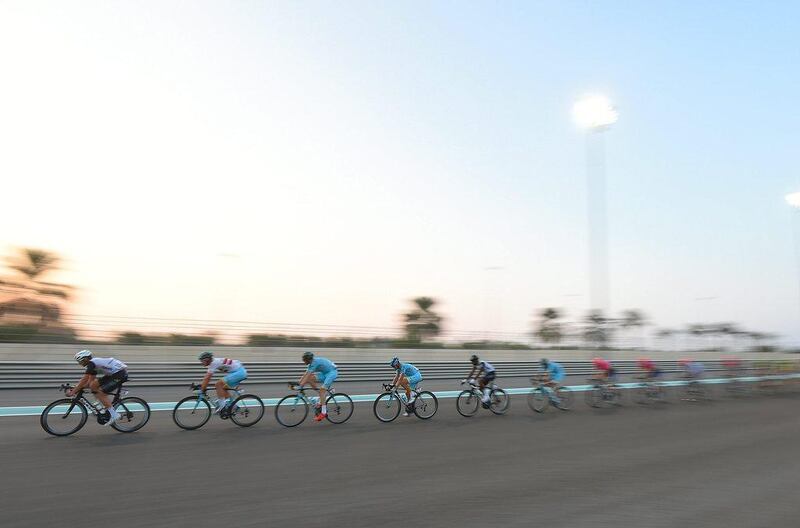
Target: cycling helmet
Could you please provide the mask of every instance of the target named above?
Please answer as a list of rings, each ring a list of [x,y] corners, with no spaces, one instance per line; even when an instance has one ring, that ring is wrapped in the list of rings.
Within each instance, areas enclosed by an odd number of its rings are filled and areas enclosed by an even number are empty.
[[[678,363],[682,366],[687,366],[690,362],[691,364],[691,360],[686,358],[681,358]]]
[[[213,357],[213,353],[209,351],[204,351],[198,355],[198,360],[202,361],[206,359],[212,359]]]
[[[470,359],[470,360],[473,365],[477,365],[479,361],[479,357],[476,355],[472,355]]]
[[[91,351],[84,349],[86,350],[82,350],[75,354],[74,359],[78,362],[79,362],[84,359],[91,359],[92,355]]]
[[[547,358],[543,358],[540,360],[540,364],[542,368],[547,368],[549,364],[549,360]]]
[[[639,357],[638,362],[639,367],[644,369],[648,368],[651,364],[652,363],[650,359],[648,358],[640,358]]]
[[[399,358],[395,356],[391,359],[390,364],[391,367],[395,368],[400,365],[400,361]]]
[[[309,363],[313,360],[314,356],[313,352],[307,351],[302,356],[302,360]]]

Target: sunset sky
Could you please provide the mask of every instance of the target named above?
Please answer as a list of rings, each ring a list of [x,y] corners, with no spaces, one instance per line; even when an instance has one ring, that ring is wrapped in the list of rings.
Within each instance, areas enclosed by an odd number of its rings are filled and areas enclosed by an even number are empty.
[[[436,296],[451,329],[525,332],[535,309],[558,305],[575,317],[588,307],[586,180],[583,132],[571,120],[571,105],[584,93],[603,93],[616,104],[620,119],[606,134],[612,310],[640,308],[660,326],[676,327],[695,322],[734,321],[749,329],[781,333],[788,341],[800,342],[800,273],[792,242],[794,216],[783,195],[800,189],[800,4],[792,2],[381,2],[80,2],[3,1],[0,5],[0,253],[10,255],[17,246],[45,247],[64,256],[66,270],[57,278],[80,287],[74,311],[82,314],[393,326],[411,296]]]

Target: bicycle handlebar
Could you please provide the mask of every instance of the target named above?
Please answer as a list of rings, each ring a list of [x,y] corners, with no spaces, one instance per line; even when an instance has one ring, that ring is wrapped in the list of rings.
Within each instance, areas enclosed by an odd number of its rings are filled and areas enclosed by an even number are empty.
[[[390,384],[384,384],[386,383],[382,384],[385,391],[389,391],[393,389],[394,387],[394,386]]]

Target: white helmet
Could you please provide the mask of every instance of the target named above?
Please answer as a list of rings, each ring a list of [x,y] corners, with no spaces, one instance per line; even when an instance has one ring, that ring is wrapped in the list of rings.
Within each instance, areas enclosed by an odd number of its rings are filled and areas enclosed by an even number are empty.
[[[91,359],[92,355],[90,351],[85,349],[80,351],[76,353],[74,357],[76,361],[80,362],[82,359],[87,358]]]

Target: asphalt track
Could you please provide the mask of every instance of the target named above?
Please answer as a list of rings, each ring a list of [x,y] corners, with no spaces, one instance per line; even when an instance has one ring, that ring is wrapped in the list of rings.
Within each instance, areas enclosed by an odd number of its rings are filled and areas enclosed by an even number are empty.
[[[509,414],[497,418],[486,411],[469,420],[456,414],[454,399],[441,400],[439,413],[430,421],[401,417],[396,423],[380,424],[372,415],[370,405],[358,404],[353,420],[343,425],[306,423],[292,430],[276,424],[270,408],[263,422],[245,430],[216,419],[199,431],[179,431],[167,412],[154,413],[146,429],[126,436],[91,423],[76,435],[66,438],[47,437],[34,417],[0,419],[0,466],[2,473],[0,520],[1,527],[39,527],[51,524],[174,527],[238,526],[297,527],[452,527],[468,525],[578,527],[797,527],[800,514],[800,460],[796,445],[800,427],[796,409],[800,395],[734,399],[721,398],[706,404],[679,402],[647,407],[626,403],[622,408],[590,409],[578,397],[574,411],[533,414],[522,397],[514,397]],[[55,399],[57,392],[25,394],[27,405],[36,397]]]

